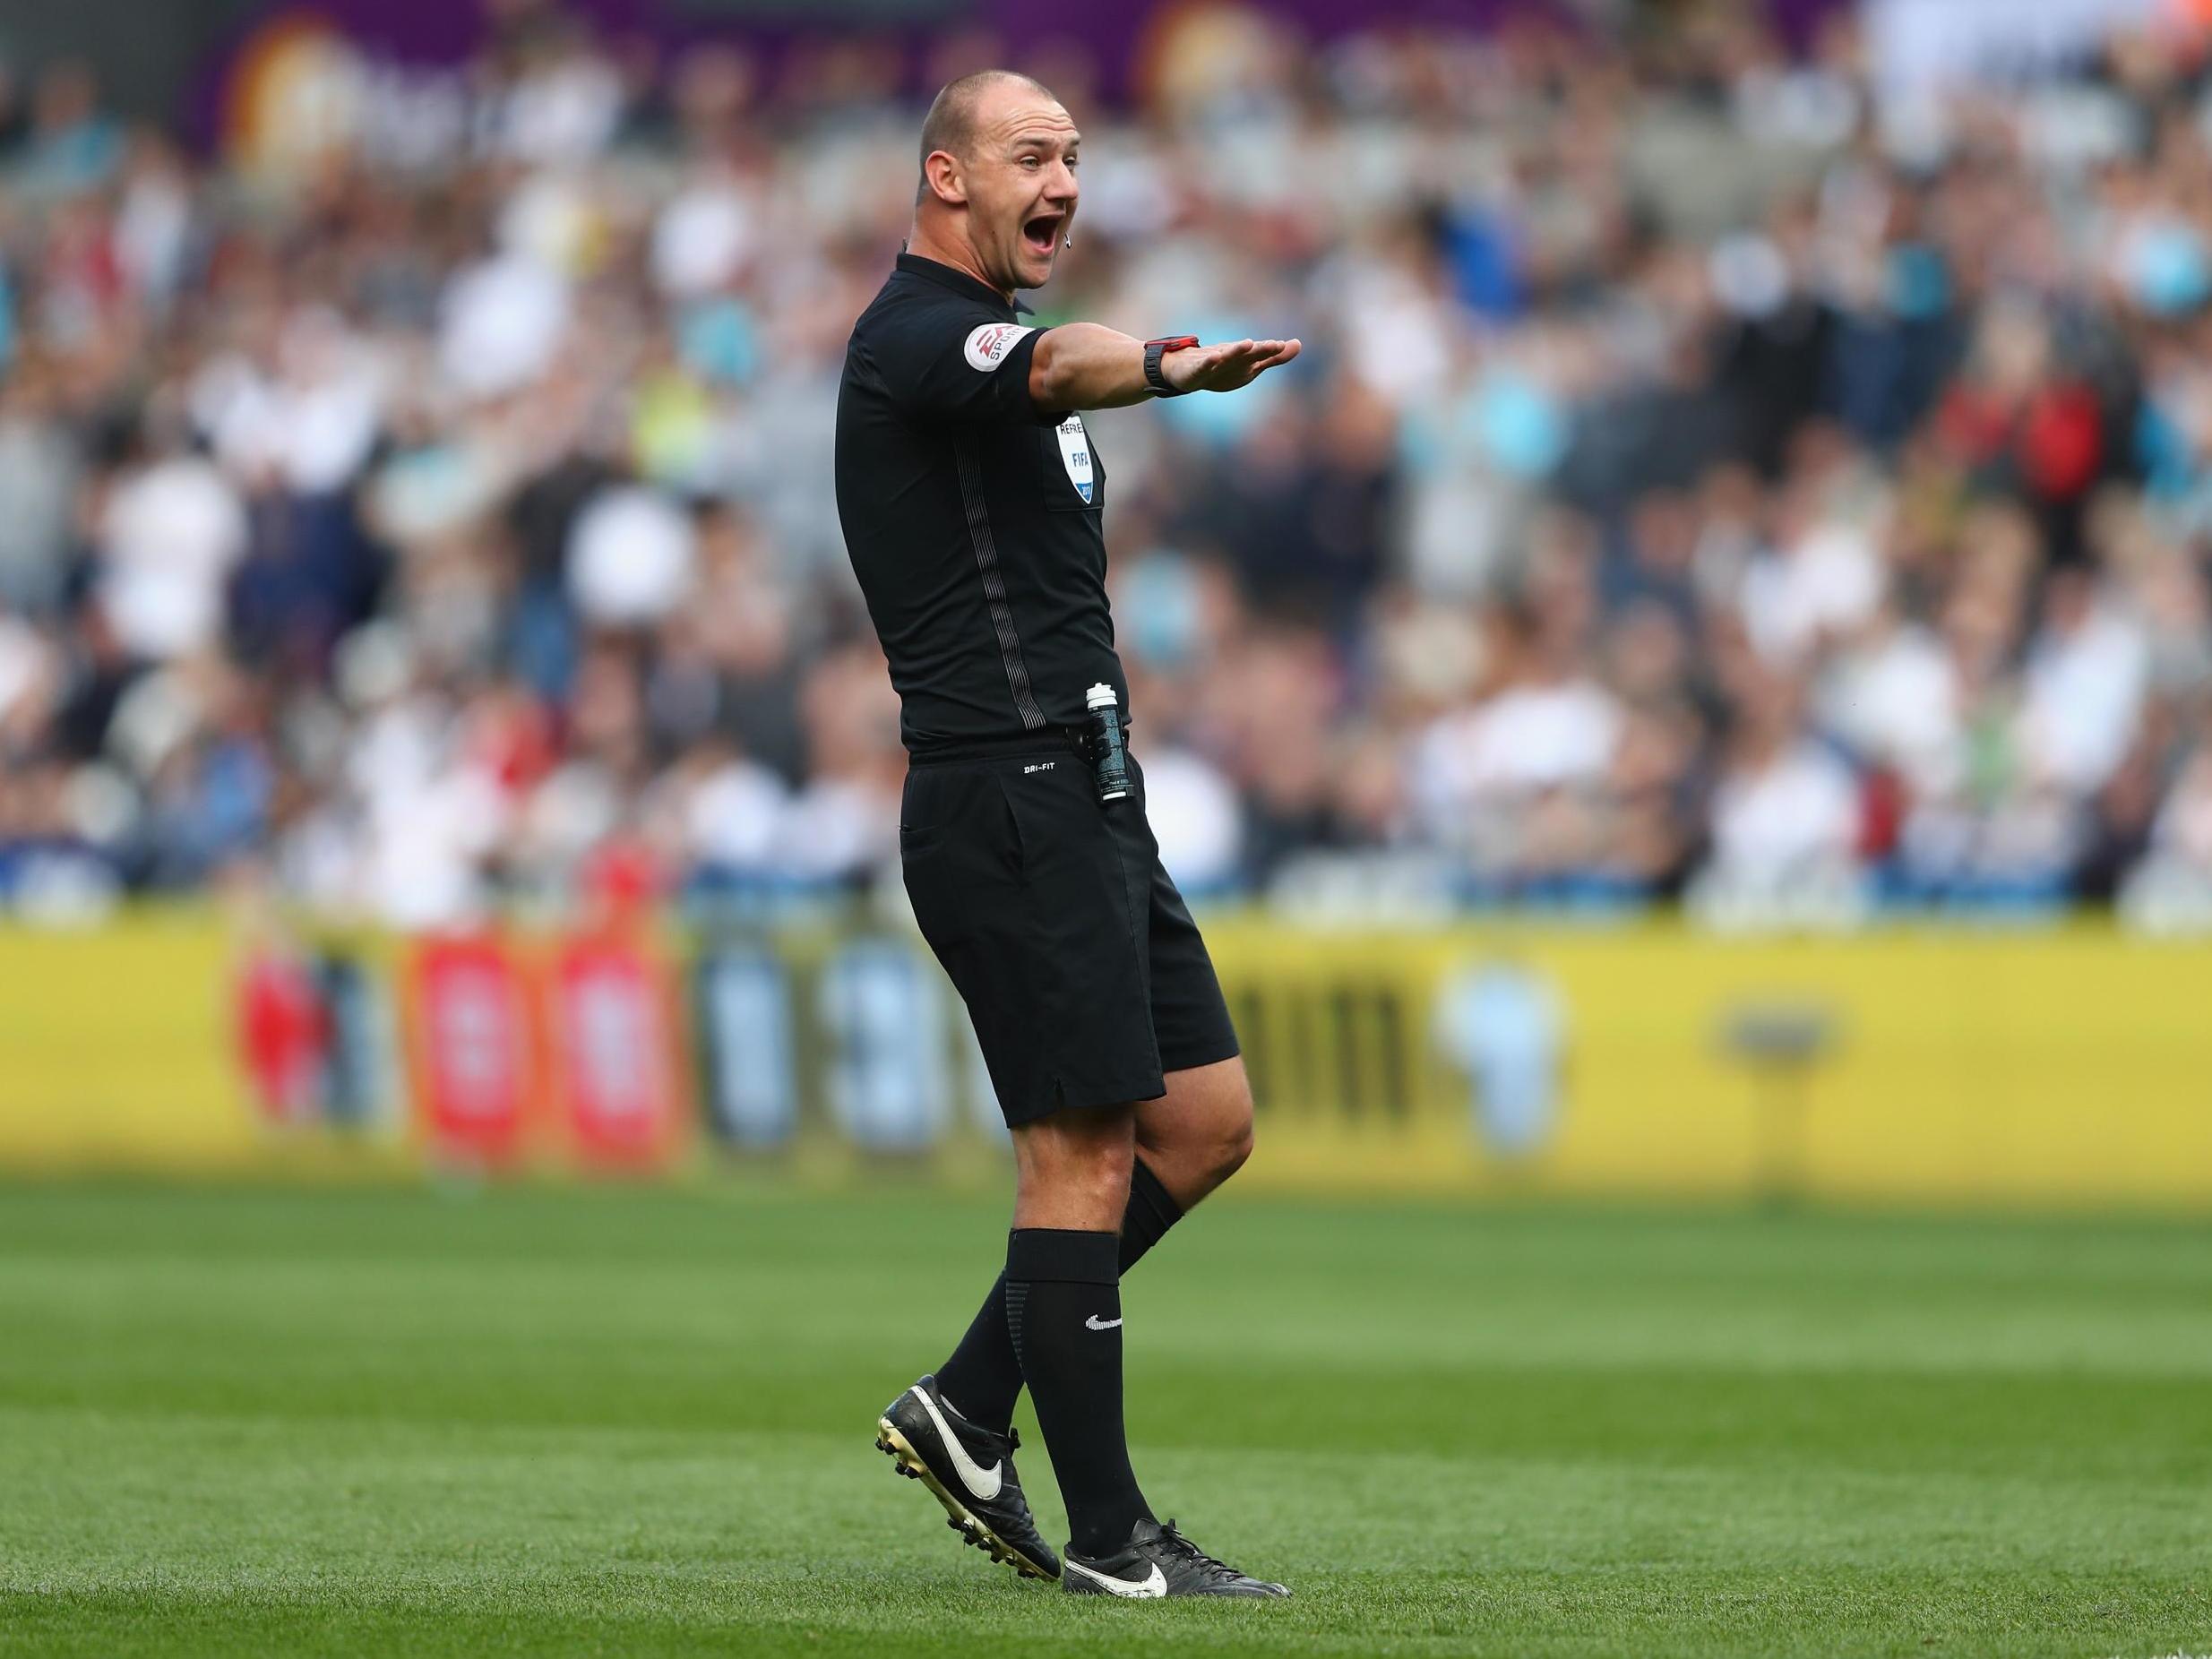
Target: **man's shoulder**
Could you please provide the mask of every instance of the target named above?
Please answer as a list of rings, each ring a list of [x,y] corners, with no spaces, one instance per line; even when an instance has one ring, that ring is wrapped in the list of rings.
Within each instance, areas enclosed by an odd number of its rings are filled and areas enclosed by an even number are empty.
[[[864,340],[902,336],[917,331],[936,333],[960,323],[971,328],[1005,321],[1003,314],[976,297],[964,295],[908,272],[894,271],[855,323],[854,339]]]
[[[960,373],[958,358],[978,375],[991,376],[1037,328],[1026,316],[1017,320],[978,298],[947,290],[937,284],[902,273],[896,274],[856,321],[848,344],[848,367],[867,378],[886,377],[896,387],[934,375]]]
[[[856,322],[848,344],[845,387],[857,400],[884,402],[903,417],[930,425],[947,419],[971,424],[1029,421],[1037,415],[1029,397],[1029,357],[1040,331],[1003,298],[958,273],[904,261]]]

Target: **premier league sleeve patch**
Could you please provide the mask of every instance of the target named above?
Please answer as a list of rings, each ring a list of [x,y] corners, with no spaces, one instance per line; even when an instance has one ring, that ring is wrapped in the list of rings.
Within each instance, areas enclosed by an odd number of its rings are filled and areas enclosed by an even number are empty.
[[[1023,337],[1034,331],[1032,328],[1012,323],[994,322],[978,326],[968,335],[964,347],[964,357],[972,368],[986,374],[994,371]]]

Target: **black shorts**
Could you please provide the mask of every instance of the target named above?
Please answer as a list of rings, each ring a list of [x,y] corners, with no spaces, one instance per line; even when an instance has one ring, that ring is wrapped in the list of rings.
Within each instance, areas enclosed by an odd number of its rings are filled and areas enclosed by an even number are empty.
[[[908,774],[901,809],[900,846],[905,881],[922,933],[968,1008],[1004,1118],[1012,1126],[1060,1109],[1145,1101],[1164,1095],[1163,1073],[1226,1060],[1239,1053],[1235,1035],[1204,942],[1164,865],[1145,816],[1141,773],[1132,761],[1132,794],[1111,804],[1097,800],[1089,764],[1066,744],[1042,738],[979,758],[915,761]]]

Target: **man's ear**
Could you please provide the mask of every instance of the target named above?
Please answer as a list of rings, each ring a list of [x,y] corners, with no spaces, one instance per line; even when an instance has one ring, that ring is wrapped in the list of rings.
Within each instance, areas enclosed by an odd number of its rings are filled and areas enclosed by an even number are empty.
[[[925,178],[933,193],[947,205],[966,205],[967,194],[963,169],[959,159],[950,151],[934,150],[924,162]]]

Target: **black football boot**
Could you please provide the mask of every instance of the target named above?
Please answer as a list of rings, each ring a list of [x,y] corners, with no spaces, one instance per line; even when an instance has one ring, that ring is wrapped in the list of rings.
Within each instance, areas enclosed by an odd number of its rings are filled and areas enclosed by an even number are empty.
[[[1172,1519],[1164,1525],[1140,1518],[1133,1528],[1129,1544],[1119,1552],[1100,1558],[1083,1557],[1070,1546],[1063,1572],[1063,1587],[1070,1593],[1107,1595],[1135,1599],[1192,1595],[1270,1598],[1288,1597],[1291,1592],[1281,1584],[1256,1579],[1205,1553],[1178,1532]]]
[[[1038,1534],[1014,1468],[1011,1454],[1020,1442],[1013,1431],[1003,1435],[967,1422],[937,1391],[933,1375],[925,1375],[886,1407],[879,1421],[876,1446],[895,1459],[900,1474],[920,1480],[947,1509],[949,1523],[968,1543],[1011,1567],[1023,1577],[1050,1579],[1061,1576],[1061,1561]]]

